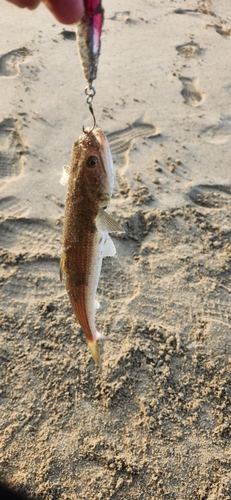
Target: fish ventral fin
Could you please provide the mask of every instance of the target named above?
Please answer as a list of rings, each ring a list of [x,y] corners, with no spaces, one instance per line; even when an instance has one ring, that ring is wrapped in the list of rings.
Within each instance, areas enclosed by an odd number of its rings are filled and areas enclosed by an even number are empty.
[[[103,253],[103,257],[113,257],[116,253],[116,249],[114,244],[112,240],[108,234],[107,236],[104,244]]]
[[[95,304],[94,302],[95,308],[97,310],[100,308],[100,304],[95,298]]]
[[[96,340],[108,340],[114,342],[114,339],[110,338],[112,337],[106,336],[102,334],[97,331],[96,330],[96,334],[95,336]]]
[[[92,356],[94,360],[97,365],[97,366],[101,366],[101,360],[99,347],[97,342],[96,341],[94,342],[88,342],[88,346],[90,350]]]
[[[60,184],[64,186],[66,186],[68,183],[68,181],[70,173],[70,167],[66,165],[64,166],[63,167],[63,171],[62,176],[60,180]]]
[[[112,216],[107,213],[104,209],[100,208],[96,218],[96,225],[97,229],[101,232],[124,232],[123,228]]]

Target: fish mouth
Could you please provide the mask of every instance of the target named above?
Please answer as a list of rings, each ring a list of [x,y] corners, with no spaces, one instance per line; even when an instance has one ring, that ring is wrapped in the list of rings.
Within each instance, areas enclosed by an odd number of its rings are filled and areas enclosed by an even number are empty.
[[[103,154],[105,160],[110,163],[111,161],[111,155],[109,146],[108,141],[105,135],[102,131],[102,130],[98,128],[93,130],[93,133],[96,139],[99,144],[101,150],[101,154]]]
[[[105,140],[105,136],[102,131],[98,128],[94,129],[92,130],[94,131],[92,131],[98,142],[101,148],[104,149]]]
[[[106,197],[107,195],[109,200],[110,199],[112,194],[114,184],[114,180],[113,163],[109,145],[108,141],[105,135],[101,130],[101,129],[98,128],[93,130],[93,133],[99,145],[100,152],[101,156],[104,166],[108,180],[108,184],[110,193],[106,193]]]

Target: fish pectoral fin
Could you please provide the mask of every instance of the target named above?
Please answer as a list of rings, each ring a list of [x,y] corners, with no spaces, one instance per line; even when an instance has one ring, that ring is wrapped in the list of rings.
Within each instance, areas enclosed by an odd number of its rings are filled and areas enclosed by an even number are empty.
[[[66,165],[64,166],[63,167],[63,171],[62,176],[60,180],[60,184],[64,186],[66,186],[67,185],[70,173],[70,167]]]
[[[65,264],[66,254],[63,252],[62,252],[60,260],[60,264],[59,268],[60,272],[60,281],[62,282],[65,277]]]
[[[94,342],[87,342],[92,356],[95,362],[98,366],[101,366],[101,360],[99,347],[96,341]]]
[[[99,231],[104,232],[124,232],[124,230],[122,226],[110,215],[104,210],[100,208],[97,216],[96,219],[96,226]]]
[[[116,249],[114,244],[112,240],[108,234],[107,237],[105,241],[103,252],[103,257],[111,257],[115,255],[116,253]]]

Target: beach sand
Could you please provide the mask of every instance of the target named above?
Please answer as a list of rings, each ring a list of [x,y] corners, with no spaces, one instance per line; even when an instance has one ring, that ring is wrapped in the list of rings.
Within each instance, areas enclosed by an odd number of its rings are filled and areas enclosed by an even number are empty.
[[[109,138],[115,166],[115,190],[108,210],[122,224],[126,232],[113,237],[117,252],[116,257],[104,259],[97,297],[101,305],[95,321],[99,330],[117,341],[101,343],[102,369],[97,368],[90,355],[83,333],[76,322],[63,284],[59,280],[59,259],[61,250],[65,189],[59,182],[63,165],[68,164],[73,142],[92,121],[84,96],[85,82],[78,57],[73,27],[60,25],[42,5],[35,11],[20,10],[4,1],[1,6],[0,105],[0,243],[1,248],[0,363],[0,477],[13,487],[39,500],[111,499],[152,500],[223,500],[231,498],[231,307],[231,164],[231,78],[230,65],[231,43],[231,5],[229,0],[174,0],[169,2],[108,0],[104,5],[105,18],[94,105],[97,122]]]

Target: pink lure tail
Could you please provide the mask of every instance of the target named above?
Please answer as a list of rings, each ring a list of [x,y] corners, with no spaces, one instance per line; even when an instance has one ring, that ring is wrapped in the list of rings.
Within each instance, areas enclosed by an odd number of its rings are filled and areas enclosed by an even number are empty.
[[[101,34],[103,22],[103,15],[104,11],[101,4],[101,0],[84,0],[84,4],[85,14],[77,26],[77,34],[78,48],[82,64],[84,76],[89,84],[92,84],[97,75],[98,60],[100,52]]]

